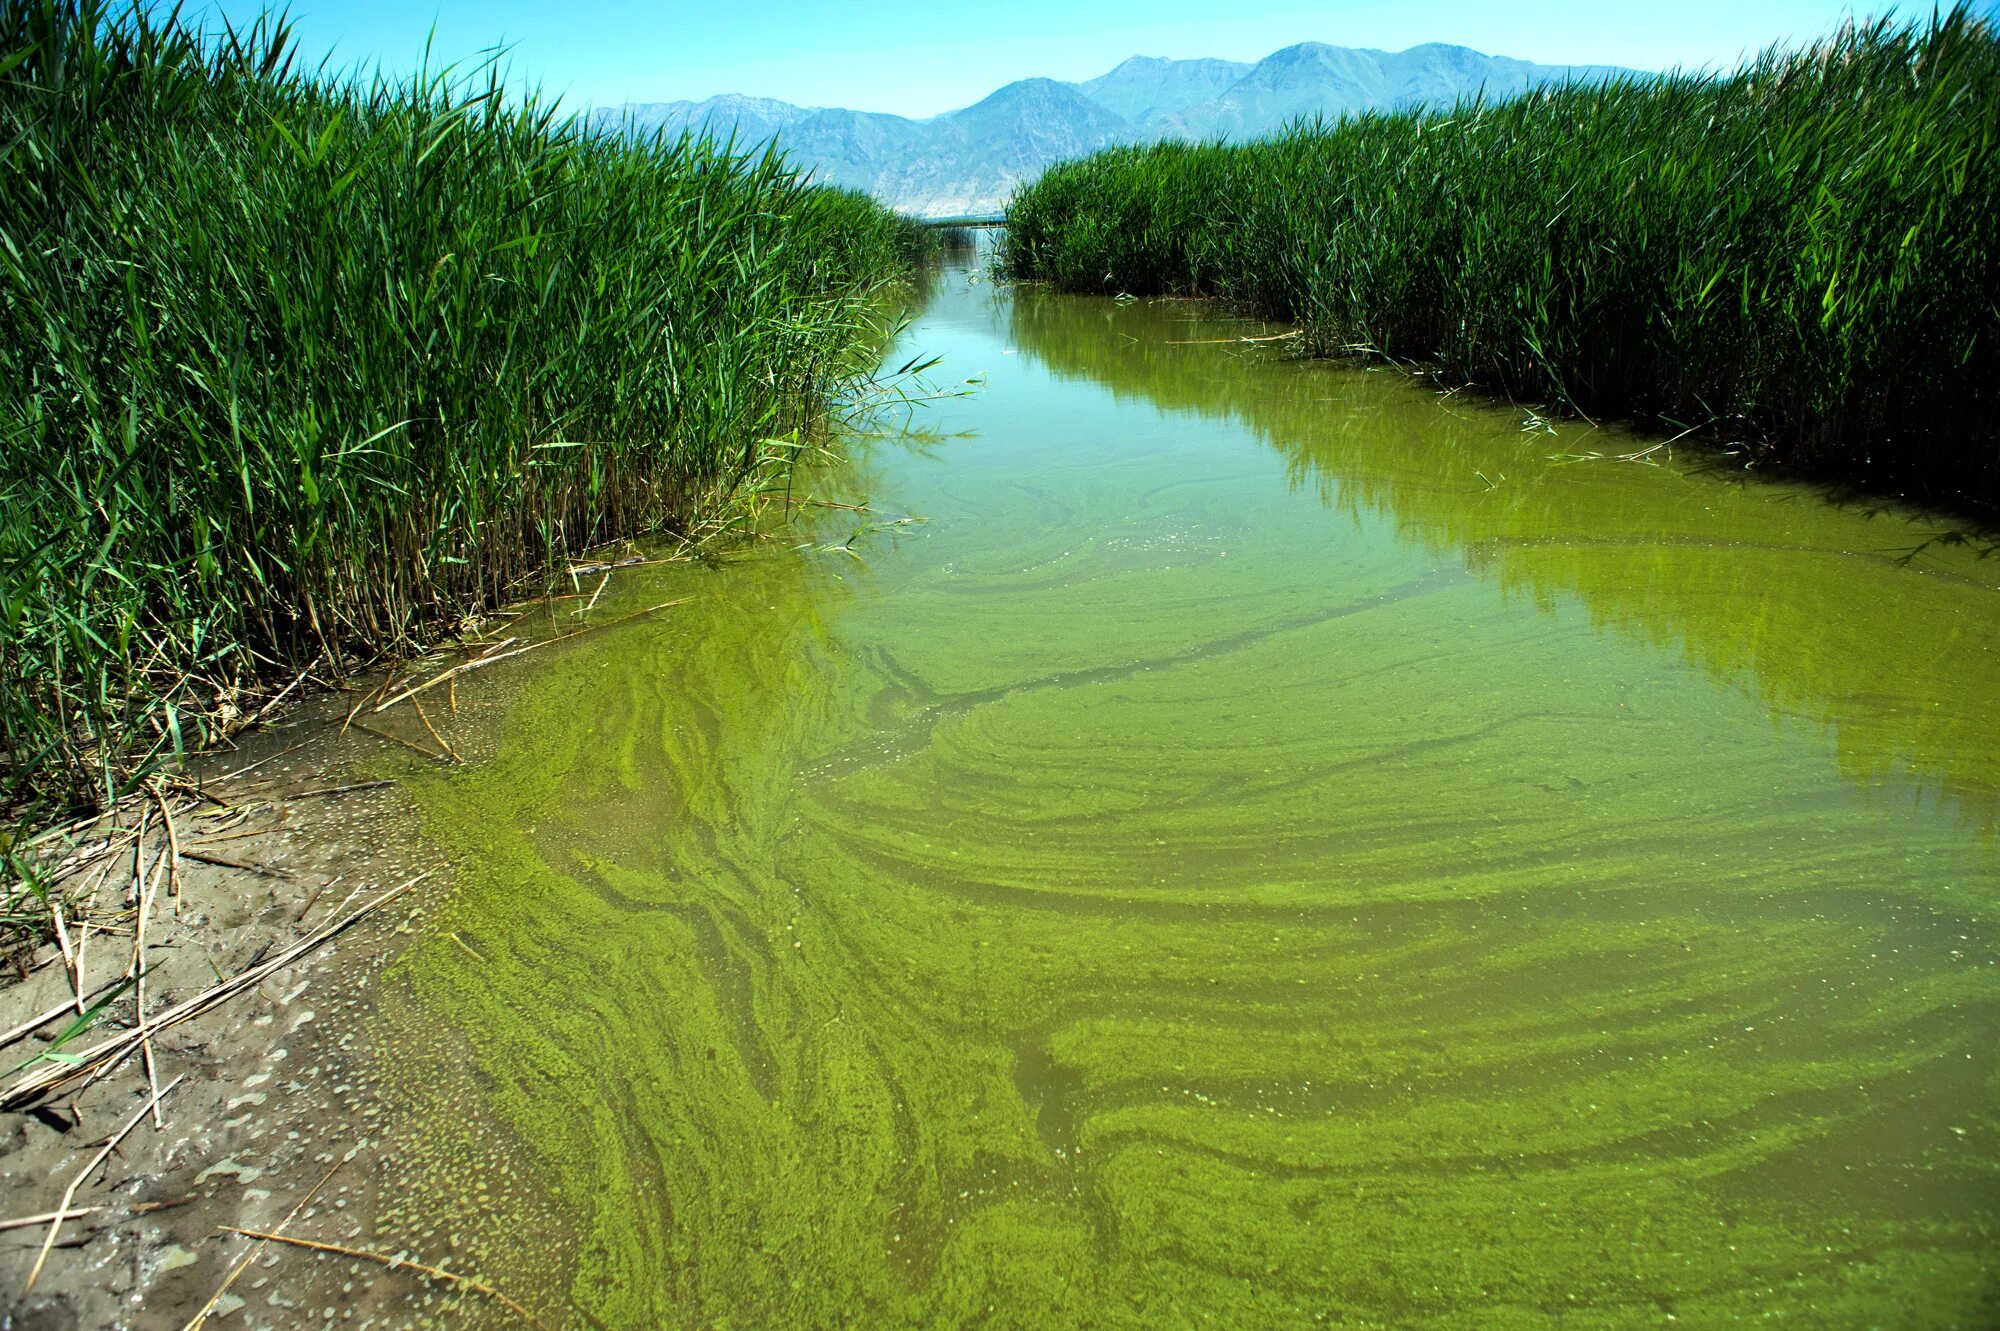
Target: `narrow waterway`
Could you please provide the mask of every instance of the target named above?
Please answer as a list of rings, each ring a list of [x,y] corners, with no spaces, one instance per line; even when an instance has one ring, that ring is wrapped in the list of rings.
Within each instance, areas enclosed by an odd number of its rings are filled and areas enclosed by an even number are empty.
[[[912,411],[909,434],[856,439],[816,494],[873,510],[816,509],[811,528],[717,562],[621,574],[596,611],[689,601],[485,673],[466,767],[413,780],[429,836],[455,860],[454,895],[392,970],[377,1038],[398,1085],[403,1219],[563,1326],[626,1328],[1288,1327],[1991,1326],[2000,1304],[2000,553],[1953,522],[1756,478],[1731,458],[1645,450],[1656,441],[1437,391],[1396,371],[1288,361],[1264,328],[1191,303],[1096,300],[1001,287],[965,267],[941,275],[897,353],[942,356],[934,377],[968,390]]]

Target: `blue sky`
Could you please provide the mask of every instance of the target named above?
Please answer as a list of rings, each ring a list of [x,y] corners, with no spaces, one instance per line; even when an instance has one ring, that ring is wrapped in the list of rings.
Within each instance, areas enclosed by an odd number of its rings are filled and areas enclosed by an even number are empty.
[[[1611,63],[1643,68],[1727,66],[1773,42],[1798,42],[1831,30],[1851,12],[1880,13],[1887,8],[1800,0],[1716,0],[1644,5],[1601,0],[1498,4],[1485,0],[1430,0],[1426,3],[1297,3],[1285,0],[1054,0],[857,6],[800,0],[551,2],[547,0],[293,0],[291,12],[304,53],[406,73],[417,65],[434,24],[436,54],[455,61],[505,43],[513,82],[536,84],[573,107],[748,93],[809,105],[833,105],[922,116],[967,105],[1013,79],[1038,75],[1074,80],[1093,77],[1133,54],[1252,60],[1306,39],[1393,50],[1435,40],[1547,63]],[[188,0],[188,13],[243,21],[261,10],[253,0]],[[1982,0],[1977,8],[1993,13],[2000,0]],[[1928,6],[1903,5],[1903,13],[1928,13]]]

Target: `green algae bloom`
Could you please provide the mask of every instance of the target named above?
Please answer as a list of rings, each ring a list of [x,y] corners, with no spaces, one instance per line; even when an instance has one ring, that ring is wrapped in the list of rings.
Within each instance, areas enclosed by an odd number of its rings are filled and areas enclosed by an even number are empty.
[[[856,440],[847,497],[929,520],[836,549],[846,527],[616,584],[603,612],[686,594],[688,604],[493,670],[466,769],[411,778],[430,835],[455,861],[455,892],[395,967],[382,1038],[410,1071],[399,1132],[411,1216],[466,1218],[482,1270],[557,1326],[633,1328],[1545,1327],[1983,1325],[1999,1314],[2000,1084],[1995,825],[2000,793],[2000,568],[1948,522],[1746,477],[1718,458],[1619,460],[1655,442],[1579,425],[1522,431],[1522,414],[1351,366],[1298,363],[1224,339],[1265,330],[1194,307],[1004,291],[948,271],[907,340],[984,389],[920,415],[928,442]]]

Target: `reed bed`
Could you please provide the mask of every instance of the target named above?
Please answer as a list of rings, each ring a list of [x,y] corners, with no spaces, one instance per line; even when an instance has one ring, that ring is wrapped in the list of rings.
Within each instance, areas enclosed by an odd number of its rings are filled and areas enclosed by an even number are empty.
[[[1300,323],[1311,353],[1361,351],[1435,363],[1444,374],[1521,398],[1705,429],[1770,457],[1874,483],[1990,503],[2000,477],[2000,305],[2000,43],[1992,26],[1960,7],[1923,23],[1854,25],[1803,52],[1772,52],[1731,76],[1677,75],[1546,89],[1511,100],[1299,124],[1265,141],[1120,147],[1054,167],[1011,199],[1001,261],[1012,274],[1080,291],[1221,296]]]
[[[173,754],[251,719],[281,690],[418,647],[471,612],[526,589],[571,553],[637,533],[685,526],[701,504],[765,473],[861,381],[881,325],[877,289],[934,244],[922,228],[857,194],[811,186],[778,155],[703,139],[594,134],[538,98],[505,93],[497,67],[435,71],[402,83],[303,64],[282,20],[218,32],[140,7],[116,15],[87,0],[0,5],[0,807],[19,827],[113,802]]]

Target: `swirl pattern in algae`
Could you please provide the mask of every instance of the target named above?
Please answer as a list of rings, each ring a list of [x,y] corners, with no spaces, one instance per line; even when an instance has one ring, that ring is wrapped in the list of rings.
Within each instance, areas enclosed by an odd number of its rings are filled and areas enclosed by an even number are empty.
[[[1617,462],[1647,442],[1607,432],[1522,433],[1518,413],[1425,392],[1396,376],[1205,343],[1246,329],[1190,307],[998,291],[948,274],[909,337],[985,388],[922,417],[931,439],[861,442],[845,482],[877,508],[930,519],[844,550],[775,547],[618,589],[635,606],[684,593],[680,609],[525,658],[460,771],[411,779],[431,831],[457,862],[455,894],[396,967],[411,1009],[386,1021],[407,1056],[454,1045],[467,1075],[413,1074],[404,1144],[414,1208],[493,1220],[486,1258],[531,1285],[529,1250],[561,1253],[526,1296],[555,1323],[610,1327],[1300,1327],[1977,1326],[2000,1317],[1995,798],[2000,788],[2000,569],[1948,523],[1699,466]]]

